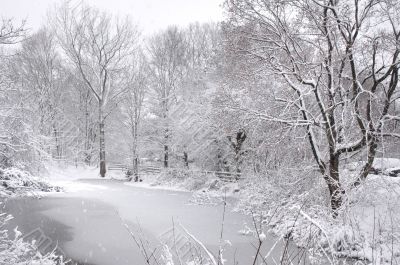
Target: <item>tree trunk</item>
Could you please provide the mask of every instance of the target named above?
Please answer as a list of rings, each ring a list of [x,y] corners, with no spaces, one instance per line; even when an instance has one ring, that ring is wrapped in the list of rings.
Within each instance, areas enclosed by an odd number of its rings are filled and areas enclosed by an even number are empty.
[[[368,156],[367,161],[360,173],[360,175],[354,183],[353,182],[353,187],[356,187],[360,185],[367,177],[370,172],[371,169],[376,155],[376,152],[378,145],[376,141],[377,140],[372,139],[371,142],[368,147]]]
[[[241,173],[240,164],[241,160],[240,162],[240,149],[239,152],[235,153],[235,157],[234,158],[236,170],[234,171],[236,171],[235,178],[237,180],[239,180],[239,177]]]
[[[169,153],[169,149],[168,145],[165,144],[164,147],[164,168],[168,168],[168,163]]]
[[[134,133],[133,148],[133,155],[132,166],[134,177],[134,181],[136,182],[140,181],[139,180],[138,166],[139,162],[137,150],[137,136],[136,129]],[[136,127],[138,125],[135,125],[135,129]]]
[[[133,167],[134,181],[137,182],[139,181],[138,166],[138,158],[137,156],[133,158]]]
[[[106,174],[106,167],[105,148],[105,136],[104,119],[103,114],[102,103],[98,103],[100,104],[99,113],[99,144],[100,150],[99,148],[100,172],[100,176],[104,178]]]
[[[57,160],[61,160],[62,155],[60,143],[59,137],[59,133],[55,125],[53,125],[53,129],[55,141],[55,157]]]
[[[185,168],[189,168],[188,155],[189,154],[185,151],[183,152],[183,156],[184,164]]]
[[[330,200],[331,208],[333,212],[333,217],[337,217],[339,208],[342,206],[344,193],[345,193],[341,185],[339,177],[339,156],[335,155],[331,155],[329,162],[330,165],[329,169],[329,173],[327,177],[325,177],[328,187],[330,194]]]
[[[86,165],[90,165],[91,159],[91,154],[89,153],[90,147],[89,130],[89,114],[87,104],[86,102],[85,119],[85,143],[84,160]]]
[[[165,142],[164,143],[164,168],[168,168],[169,164],[169,153],[168,138],[169,138],[168,135],[168,129],[165,129],[165,133],[164,138]]]
[[[228,136],[228,140],[230,141],[232,146],[234,150],[234,160],[236,172],[235,179],[238,180],[241,173],[241,167],[242,157],[241,159],[242,152],[242,148],[243,144],[247,137],[247,136],[244,130],[241,129],[237,132],[236,137],[236,142],[232,140],[232,136]]]

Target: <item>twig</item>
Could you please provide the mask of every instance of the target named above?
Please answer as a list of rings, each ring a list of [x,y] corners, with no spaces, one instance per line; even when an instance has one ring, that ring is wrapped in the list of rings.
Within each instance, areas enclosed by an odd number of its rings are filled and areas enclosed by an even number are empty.
[[[209,258],[213,265],[218,265],[217,260],[216,262],[215,258],[211,252],[206,248],[204,244],[193,235],[180,223],[179,224],[179,225],[187,235],[201,247],[205,252]]]

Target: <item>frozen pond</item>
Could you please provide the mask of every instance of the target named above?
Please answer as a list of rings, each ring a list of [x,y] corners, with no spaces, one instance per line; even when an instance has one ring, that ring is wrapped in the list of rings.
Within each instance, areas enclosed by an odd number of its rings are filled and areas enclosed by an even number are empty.
[[[8,201],[5,206],[7,211],[15,217],[11,224],[12,227],[19,226],[19,230],[26,234],[38,228],[64,251],[68,257],[83,264],[104,265],[146,264],[138,246],[128,232],[123,223],[127,224],[134,233],[141,231],[143,239],[147,240],[155,247],[159,246],[158,241],[166,231],[180,223],[214,253],[218,253],[223,212],[223,205],[196,205],[189,202],[192,198],[192,193],[150,189],[128,186],[118,181],[104,180],[82,180],[78,182],[87,188],[77,192],[52,194],[41,199],[28,198]],[[225,214],[223,234],[223,240],[229,240],[231,246],[227,246],[224,255],[230,265],[235,261],[239,264],[251,264],[256,251],[254,244],[258,243],[253,236],[240,234],[239,230],[243,229],[245,224],[252,228],[252,220],[247,216],[232,211],[229,204]],[[283,242],[279,242],[267,260],[274,265],[274,260],[278,262],[284,247]],[[278,239],[268,235],[263,248],[264,256]],[[298,251],[295,247],[290,246],[289,251],[296,255]]]

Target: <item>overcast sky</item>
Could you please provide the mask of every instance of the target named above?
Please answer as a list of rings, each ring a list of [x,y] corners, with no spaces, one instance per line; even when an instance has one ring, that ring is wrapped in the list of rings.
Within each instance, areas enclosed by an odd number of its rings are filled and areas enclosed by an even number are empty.
[[[95,6],[103,10],[109,11],[115,14],[124,15],[130,15],[134,21],[138,23],[145,35],[149,34],[173,24],[180,25],[186,25],[191,22],[198,21],[202,22],[221,21],[223,12],[221,5],[224,0],[86,0],[85,2]],[[1,3],[0,16],[4,18],[13,18],[17,21],[27,18],[27,27],[37,30],[43,24],[48,8],[61,1],[59,0],[0,0]],[[72,2],[79,2],[77,0]]]

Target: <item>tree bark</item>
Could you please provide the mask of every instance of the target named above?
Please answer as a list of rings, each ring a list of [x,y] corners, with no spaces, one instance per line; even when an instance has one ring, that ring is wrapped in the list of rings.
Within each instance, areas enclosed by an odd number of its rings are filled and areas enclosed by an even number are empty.
[[[132,153],[133,157],[132,164],[133,168],[134,180],[136,182],[140,181],[139,180],[138,166],[139,162],[137,148],[137,128],[138,124],[136,123],[133,129],[133,144]]]
[[[189,154],[185,151],[183,152],[183,156],[184,164],[185,168],[189,168],[188,155]]]
[[[169,157],[169,149],[168,145],[165,144],[164,147],[164,168],[168,168],[169,164],[168,162],[170,161],[168,161]]]
[[[241,173],[242,153],[242,148],[243,144],[247,137],[246,133],[244,130],[240,129],[236,134],[236,142],[232,140],[232,136],[228,136],[228,140],[230,141],[232,146],[234,150],[234,160],[236,172],[236,174],[235,178],[239,180],[239,176]]]
[[[330,156],[329,165],[329,171],[328,176],[325,177],[328,187],[330,195],[330,200],[331,208],[333,212],[333,217],[337,217],[339,208],[342,206],[343,201],[343,197],[345,193],[341,185],[339,177],[339,156],[337,155],[332,155]]]
[[[360,185],[367,177],[373,165],[374,160],[376,155],[376,151],[378,146],[377,142],[373,139],[372,139],[368,147],[368,156],[367,161],[360,173],[360,175],[353,184],[353,187],[356,187]]]
[[[105,147],[105,135],[104,120],[103,113],[102,102],[99,102],[100,107],[99,108],[99,148],[100,154],[99,152],[100,168],[100,176],[104,178],[106,174],[106,166]]]
[[[90,91],[88,89],[86,95],[84,95],[85,105],[85,143],[84,158],[85,164],[90,166],[92,158],[91,149],[91,142],[90,144],[91,138],[90,140],[91,133],[89,127],[89,118],[88,99]]]
[[[137,154],[133,159],[133,167],[134,181],[137,182],[139,181],[138,164],[138,159]]]
[[[62,156],[62,150],[60,140],[60,135],[55,125],[53,125],[53,129],[55,142],[55,157],[57,160],[61,160]]]
[[[164,145],[164,168],[168,168],[169,166],[169,154],[168,137],[169,139],[168,133],[168,129],[165,129],[164,142],[165,140]]]

